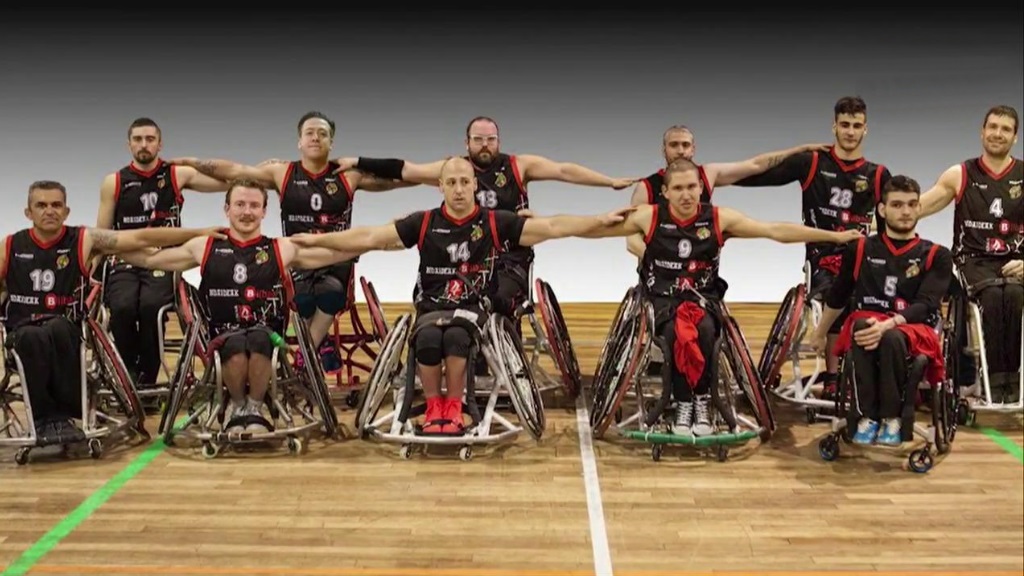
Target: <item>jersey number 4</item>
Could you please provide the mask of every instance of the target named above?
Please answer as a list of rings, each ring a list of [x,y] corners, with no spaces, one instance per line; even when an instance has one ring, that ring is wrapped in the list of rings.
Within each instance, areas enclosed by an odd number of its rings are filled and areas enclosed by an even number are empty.
[[[471,254],[468,245],[468,241],[464,241],[460,243],[452,243],[447,246],[446,249],[452,263],[467,262],[470,258]]]
[[[1004,215],[1004,211],[1002,203],[1002,198],[995,198],[990,205],[989,210],[990,214],[996,218],[1000,218]]]
[[[55,285],[55,274],[53,270],[47,269],[33,269],[29,275],[33,285],[33,290],[37,292],[47,292],[52,290]]]

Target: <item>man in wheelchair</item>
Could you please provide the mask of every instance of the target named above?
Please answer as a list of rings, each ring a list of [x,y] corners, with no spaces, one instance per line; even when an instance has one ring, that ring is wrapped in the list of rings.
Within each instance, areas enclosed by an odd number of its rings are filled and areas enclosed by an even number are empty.
[[[346,253],[385,249],[398,243],[407,248],[417,247],[420,257],[415,295],[416,322],[412,332],[417,368],[427,405],[422,428],[424,434],[459,435],[464,431],[463,408],[467,359],[474,335],[467,330],[466,321],[482,328],[490,311],[490,304],[481,301],[481,295],[493,294],[494,268],[498,254],[506,247],[531,247],[549,239],[582,236],[620,221],[627,209],[601,216],[563,216],[524,218],[513,212],[483,208],[475,202],[476,178],[472,164],[464,158],[450,158],[441,169],[440,188],[444,197],[443,205],[435,209],[415,212],[387,225],[310,236],[300,235],[292,238],[294,243],[309,247],[323,247]],[[446,396],[441,395],[442,362],[444,366]]]
[[[661,193],[667,198],[667,205],[641,205],[620,225],[588,236],[626,236],[630,252],[640,257],[640,282],[653,305],[655,314],[654,333],[665,358],[662,374],[665,383],[671,383],[676,410],[673,433],[699,436],[712,434],[709,410],[711,378],[716,372],[708,363],[718,361],[713,349],[721,327],[716,304],[723,299],[727,285],[718,275],[721,248],[729,238],[764,238],[783,243],[810,242],[846,243],[861,237],[860,231],[827,231],[790,223],[767,223],[754,220],[735,210],[700,202],[703,185],[698,166],[690,160],[678,159],[666,169]]]
[[[32,221],[32,226],[0,240],[0,283],[5,294],[2,313],[6,335],[5,350],[13,350],[21,361],[23,388],[27,391],[36,437],[40,446],[82,442],[86,436],[73,420],[82,418],[80,343],[83,337],[82,323],[88,313],[86,301],[90,278],[90,263],[94,257],[112,255],[128,251],[178,244],[205,235],[211,231],[174,228],[158,228],[118,231],[64,225],[69,214],[66,189],[60,182],[39,180],[30,185],[25,216]]]
[[[852,388],[853,396],[847,420],[857,425],[852,439],[856,443],[898,446],[912,437],[913,405],[907,398],[915,398],[917,385],[925,378],[934,383],[941,381],[944,373],[944,360],[937,328],[941,320],[941,302],[947,293],[952,273],[952,256],[947,248],[922,238],[915,232],[920,212],[920,186],[911,178],[897,174],[884,186],[878,210],[885,223],[884,233],[871,236],[848,247],[838,276],[827,294],[821,320],[814,333],[812,342],[816,351],[825,352],[828,329],[845,308],[851,308],[834,348],[835,355],[852,364]],[[927,357],[927,365],[910,371],[912,361],[921,356]]]
[[[953,252],[963,285],[954,285],[954,289],[964,288],[967,297],[976,302],[981,312],[981,331],[984,336],[984,352],[993,404],[1016,403],[1020,399],[1022,328],[1021,320],[1024,303],[1024,196],[1024,161],[1011,156],[1011,150],[1018,140],[1019,116],[1015,108],[1008,106],[994,106],[986,112],[981,129],[982,155],[948,168],[921,198],[922,218],[938,213],[951,203],[955,203]],[[967,344],[967,327],[959,327],[963,346]],[[966,358],[968,364],[973,363],[973,358]]]

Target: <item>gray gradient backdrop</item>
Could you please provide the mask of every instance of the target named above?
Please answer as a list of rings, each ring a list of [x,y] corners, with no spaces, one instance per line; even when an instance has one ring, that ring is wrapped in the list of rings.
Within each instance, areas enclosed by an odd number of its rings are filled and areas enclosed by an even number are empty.
[[[862,95],[870,106],[866,156],[929,187],[945,167],[980,153],[979,130],[985,109],[1004,102],[1024,109],[1024,19],[1019,1],[1001,9],[928,10],[927,15],[859,6],[841,14],[715,13],[703,8],[632,12],[457,12],[321,14],[311,23],[287,14],[147,16],[147,20],[114,12],[66,12],[48,16],[5,9],[0,17],[0,186],[4,202],[0,230],[6,234],[27,225],[22,213],[27,185],[35,179],[57,179],[69,186],[73,223],[94,224],[101,178],[128,163],[126,127],[135,116],[152,116],[164,129],[164,156],[221,157],[253,164],[267,158],[296,158],[296,119],[312,108],[334,117],[340,129],[332,155],[397,156],[424,162],[463,152],[464,123],[479,113],[497,118],[501,126],[503,152],[531,153],[583,164],[616,177],[644,176],[661,167],[660,138],[666,126],[684,122],[696,131],[699,162],[731,161],[806,142],[831,141],[832,103],[848,93]],[[535,274],[551,282],[562,301],[618,301],[635,279],[635,264],[619,239],[593,241],[568,239],[539,246]],[[729,300],[775,302],[801,277],[802,246],[734,239],[724,249],[722,271],[731,284]],[[530,189],[532,205],[540,213],[599,213],[628,203],[629,192],[537,182]],[[720,188],[716,201],[765,220],[799,220],[799,196],[796,184],[776,189]],[[383,301],[408,300],[415,279],[415,252],[368,254],[356,270],[373,280]],[[418,187],[382,194],[358,193],[354,225],[382,223],[411,210],[437,206],[437,189]],[[222,196],[187,192],[185,225],[204,226],[223,223]],[[921,234],[943,242],[951,241],[951,210],[922,223]],[[272,199],[265,231],[280,233],[277,205]]]

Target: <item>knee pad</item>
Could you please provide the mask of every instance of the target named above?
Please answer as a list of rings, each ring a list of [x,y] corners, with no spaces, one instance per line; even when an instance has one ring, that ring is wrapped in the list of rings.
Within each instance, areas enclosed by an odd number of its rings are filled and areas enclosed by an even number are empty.
[[[273,357],[273,345],[270,339],[270,334],[267,330],[260,328],[248,330],[245,335],[245,341],[246,351],[250,354],[258,354],[267,358]]]
[[[471,345],[471,340],[470,336],[466,330],[460,327],[451,326],[444,330],[442,346],[444,352],[444,356],[452,356],[462,358],[468,358]]]
[[[315,297],[311,294],[302,294],[296,293],[293,297],[293,301],[296,307],[296,310],[300,317],[307,319],[313,316],[317,307]]]
[[[420,329],[415,341],[415,353],[416,361],[421,364],[427,366],[436,366],[441,364],[442,358],[442,336],[439,329],[432,327]]]
[[[347,292],[339,287],[338,289],[326,290],[318,286],[315,291],[315,308],[318,309],[328,315],[333,316],[345,309],[347,302]],[[332,278],[334,284],[340,284],[337,280]]]

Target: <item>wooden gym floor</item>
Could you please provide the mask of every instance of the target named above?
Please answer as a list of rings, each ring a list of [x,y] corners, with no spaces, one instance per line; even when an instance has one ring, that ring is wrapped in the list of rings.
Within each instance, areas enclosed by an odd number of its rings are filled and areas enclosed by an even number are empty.
[[[10,450],[0,450],[0,568],[3,574],[261,575],[402,576],[585,574],[647,575],[778,571],[872,573],[899,572],[1021,574],[1024,569],[1024,434],[1019,417],[981,416],[974,429],[961,429],[951,452],[924,476],[905,471],[905,455],[846,447],[838,462],[823,463],[816,448],[828,425],[807,425],[802,411],[776,401],[780,429],[769,445],[735,450],[725,464],[684,449],[667,450],[661,462],[651,461],[649,445],[593,441],[593,458],[581,442],[572,405],[548,407],[548,431],[539,446],[524,434],[508,449],[478,449],[469,463],[443,452],[401,461],[396,446],[350,440],[329,444],[314,440],[303,457],[290,457],[284,449],[266,454],[225,454],[209,462],[196,450],[163,448],[162,442],[108,450],[101,460],[42,458],[19,468]],[[564,304],[564,310],[584,373],[590,375],[617,304]],[[777,306],[732,304],[756,360]],[[342,407],[341,420],[352,437],[354,411]],[[407,307],[385,305],[389,322]]]

